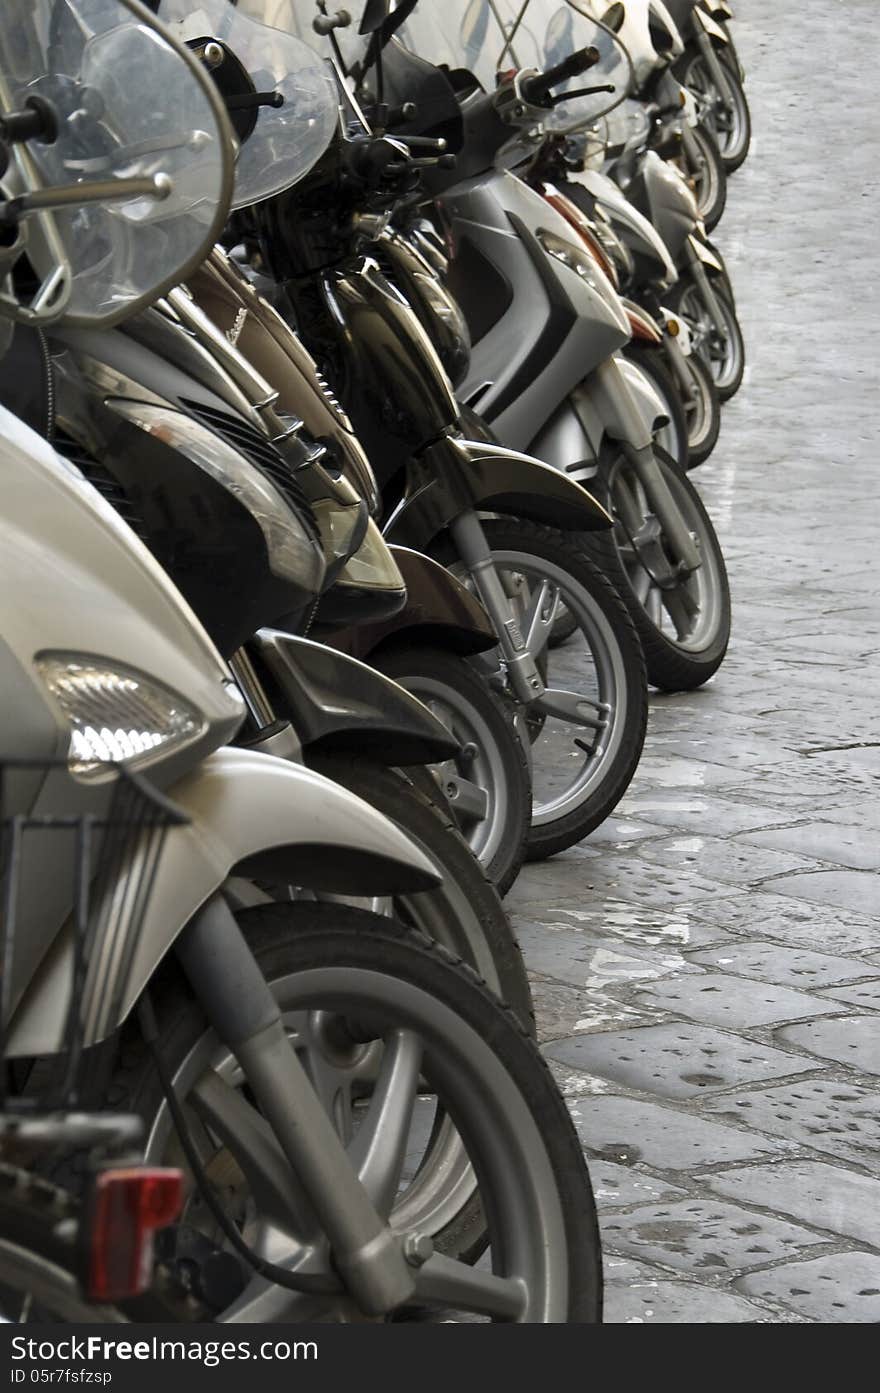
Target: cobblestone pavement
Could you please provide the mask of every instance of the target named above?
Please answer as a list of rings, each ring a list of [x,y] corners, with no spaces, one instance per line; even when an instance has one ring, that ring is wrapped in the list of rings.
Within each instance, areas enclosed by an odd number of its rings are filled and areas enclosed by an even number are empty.
[[[730,181],[729,208],[715,236],[731,263],[750,360],[745,386],[725,411],[722,442],[697,477],[726,547],[735,609],[733,647],[719,676],[701,693],[655,698],[642,766],[617,816],[580,848],[524,872],[510,899],[534,981],[542,1037],[591,1159],[606,1247],[607,1319],[613,1322],[876,1321],[880,1318],[880,746],[876,691],[880,670],[876,331],[880,310],[876,271],[879,216],[875,67],[862,48],[875,0],[736,0],[736,27],[756,129],[751,159]]]

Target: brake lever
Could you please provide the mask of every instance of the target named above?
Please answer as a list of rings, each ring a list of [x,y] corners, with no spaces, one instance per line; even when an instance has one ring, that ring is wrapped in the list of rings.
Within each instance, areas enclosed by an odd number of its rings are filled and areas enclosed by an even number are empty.
[[[614,84],[603,84],[600,85],[577,89],[566,93],[555,94],[549,97],[549,105],[554,108],[564,102],[577,98],[602,93],[613,93],[617,90]]]

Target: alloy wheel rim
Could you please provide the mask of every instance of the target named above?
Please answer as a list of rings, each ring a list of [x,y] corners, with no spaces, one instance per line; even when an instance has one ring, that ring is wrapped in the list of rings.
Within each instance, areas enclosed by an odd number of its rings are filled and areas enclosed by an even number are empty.
[[[553,823],[579,808],[595,792],[623,741],[629,708],[622,654],[608,620],[588,593],[575,585],[565,571],[546,560],[521,551],[492,549],[492,558],[506,588],[518,595],[510,601],[512,614],[524,632],[528,633],[530,608],[540,601],[546,583],[549,588],[543,608],[554,611],[547,633],[565,612],[574,620],[589,653],[593,681],[583,681],[591,676],[581,665],[564,660],[571,655],[572,638],[557,649],[542,648],[541,658],[547,657],[549,669],[545,682],[548,687],[557,687],[553,668],[573,667],[572,677],[563,676],[561,685],[581,691],[587,684],[586,704],[604,710],[605,728],[593,742],[592,754],[579,748],[580,764],[560,791],[542,794],[542,779],[549,785],[553,777],[546,768],[547,747],[542,751],[537,747],[543,738],[565,741],[564,724],[552,716],[545,719],[529,753],[533,776],[532,828]],[[459,579],[473,590],[473,583],[460,563],[452,568]],[[498,654],[485,654],[486,671],[498,671]],[[586,729],[570,736],[569,745],[582,738],[587,745],[594,735]]]
[[[382,1038],[378,1068],[376,1045],[368,1045],[358,1066],[362,1081],[379,1077],[386,1050],[398,1050],[394,1066],[416,1030],[425,1051],[414,1066],[421,1087],[436,1084],[437,1095],[457,1097],[460,1124],[485,1182],[486,1210],[500,1313],[489,1318],[544,1322],[565,1320],[568,1297],[567,1245],[555,1181],[535,1123],[521,1100],[518,1115],[513,1091],[522,1098],[489,1047],[442,1002],[402,979],[380,973],[384,998],[381,1009],[395,1016]],[[312,1046],[318,1032],[303,1027],[304,1018],[360,1019],[363,1014],[376,1014],[376,973],[360,968],[326,966],[282,977],[271,982],[287,1029]],[[247,1311],[241,1298],[213,1318],[220,1320],[318,1320],[347,1322],[363,1319],[343,1292],[304,1297],[251,1277],[246,1290]],[[241,1206],[244,1236],[272,1260],[298,1270],[333,1273],[326,1245],[309,1252],[271,1223],[259,1222],[252,1201]],[[216,1077],[237,1091],[241,1080],[237,1064],[209,1029],[195,1044],[175,1073],[173,1083],[191,1118],[195,1114],[186,1101],[205,1078]],[[179,1160],[167,1106],[163,1103],[153,1122],[145,1149],[146,1161]],[[428,1234],[424,1203],[415,1208],[395,1198],[388,1220],[395,1232],[414,1228]],[[495,1070],[494,1087],[481,1082],[471,1063],[481,1050],[482,1067]],[[329,1070],[306,1065],[311,1078],[324,1072],[318,1090],[326,1104]],[[454,1136],[458,1156],[466,1150],[445,1109],[443,1124]],[[470,1187],[474,1185],[470,1161],[465,1159]],[[471,1308],[464,1302],[451,1308],[467,1313]],[[491,1276],[487,1300],[495,1300]],[[389,1068],[387,1076],[397,1078],[401,1071]],[[458,1270],[468,1265],[452,1260]]]
[[[420,698],[461,744],[462,754],[435,767],[439,783],[450,802],[458,827],[474,854],[484,867],[489,867],[505,839],[505,815],[508,781],[501,756],[488,726],[463,695],[437,678],[416,673],[396,678],[409,691]],[[485,796],[485,810],[480,816],[478,792]]]
[[[708,126],[716,140],[722,157],[732,161],[738,158],[744,146],[747,131],[740,94],[733,87],[733,100],[728,104],[722,97],[701,55],[693,58],[686,71],[684,84],[696,100],[701,122]]]
[[[722,390],[735,382],[740,370],[741,362],[740,340],[733,327],[733,313],[722,295],[716,295],[727,330],[723,337],[719,334],[702,300],[697,287],[689,286],[682,295],[679,310],[692,336],[694,350],[699,352],[710,368],[716,385]]]
[[[616,469],[612,482],[615,518],[614,538],[621,564],[634,595],[652,623],[667,641],[683,652],[700,653],[709,646],[716,636],[721,612],[721,587],[717,564],[712,548],[699,545],[701,520],[692,506],[687,492],[673,470],[667,470],[667,481],[689,529],[700,550],[701,564],[695,572],[668,589],[663,588],[652,578],[661,576],[668,560],[659,523],[651,512],[642,488],[632,471],[621,465]],[[629,492],[624,511],[636,510],[643,518],[642,535],[627,534],[621,522],[621,494],[624,487]]]

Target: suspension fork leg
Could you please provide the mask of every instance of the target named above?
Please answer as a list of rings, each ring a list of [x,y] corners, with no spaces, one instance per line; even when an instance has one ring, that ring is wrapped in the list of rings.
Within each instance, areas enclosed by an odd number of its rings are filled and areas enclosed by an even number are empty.
[[[730,108],[733,102],[733,96],[729,80],[719,59],[714,45],[708,34],[701,30],[696,36],[697,45],[704,59],[721,98],[725,105]]]
[[[519,701],[528,704],[543,696],[545,686],[518,624],[512,615],[509,601],[476,512],[468,511],[461,514],[449,524],[449,529],[460,555],[472,577],[481,601],[492,619],[506,663],[510,684]]]
[[[664,351],[673,373],[681,388],[683,397],[688,401],[692,401],[695,394],[693,378],[688,366],[687,358],[682,349],[677,337],[667,332],[664,336]]]
[[[219,894],[211,898],[180,936],[174,948],[182,967],[219,1038],[229,1047],[242,1067],[255,1098],[328,1236],[337,1270],[366,1314],[381,1315],[412,1298],[415,1287],[399,1241],[376,1212],[354,1171],[340,1139],[312,1087],[283,1026],[279,1008],[228,905]]]
[[[723,313],[717,296],[712,286],[704,265],[689,238],[685,245],[685,252],[691,273],[715,328],[719,335],[727,340],[727,328]]]
[[[704,158],[703,153],[690,125],[685,119],[681,124],[681,137],[683,147],[692,166],[699,168],[703,164]]]
[[[611,357],[597,368],[591,378],[595,403],[604,412],[606,421],[613,424],[612,434],[617,438],[643,489],[651,509],[659,521],[668,545],[672,548],[681,570],[687,573],[695,571],[701,564],[700,553],[670,490],[655,454],[651,429],[616,359]]]

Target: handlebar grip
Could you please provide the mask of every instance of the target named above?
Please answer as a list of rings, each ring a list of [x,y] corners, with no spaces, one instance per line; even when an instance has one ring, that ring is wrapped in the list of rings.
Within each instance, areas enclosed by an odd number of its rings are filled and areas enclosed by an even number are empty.
[[[538,104],[545,100],[553,87],[584,73],[597,64],[600,60],[601,55],[596,47],[588,46],[575,52],[558,64],[542,73],[527,79],[522,84],[522,95],[529,103]]]

